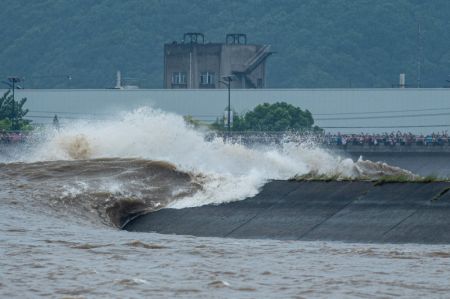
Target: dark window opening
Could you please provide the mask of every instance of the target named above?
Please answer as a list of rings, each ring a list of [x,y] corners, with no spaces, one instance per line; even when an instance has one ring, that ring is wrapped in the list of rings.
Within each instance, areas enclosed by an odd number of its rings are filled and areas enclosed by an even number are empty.
[[[216,73],[207,71],[208,72],[202,72],[200,76],[200,87],[203,88],[215,88],[215,74]]]
[[[171,84],[172,82],[172,88],[185,88],[187,87],[186,72],[173,72],[172,75]]]

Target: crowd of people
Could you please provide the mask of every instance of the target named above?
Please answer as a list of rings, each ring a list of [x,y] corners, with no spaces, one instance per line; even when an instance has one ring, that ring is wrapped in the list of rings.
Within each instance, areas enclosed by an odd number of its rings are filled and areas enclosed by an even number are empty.
[[[333,134],[327,133],[319,137],[319,142],[329,145],[345,146],[348,145],[358,145],[379,146],[377,145],[392,146],[398,145],[405,146],[415,145],[428,146],[436,146],[449,145],[449,136],[447,131],[425,135],[415,135],[411,133],[403,133],[399,131],[397,132],[379,134],[367,134],[363,133],[357,134],[339,134],[341,133]]]
[[[8,144],[13,143],[18,143],[23,142],[26,140],[27,136],[28,135],[24,133],[19,131],[18,132],[12,131],[7,131],[3,130],[1,131],[0,132],[0,143]]]
[[[354,146],[439,146],[450,145],[450,139],[447,131],[437,133],[433,133],[425,135],[421,134],[416,135],[410,132],[407,133],[398,131],[397,132],[374,134],[362,133],[358,134],[326,133],[321,134],[282,132],[238,132],[224,133],[222,137],[230,138],[236,142],[249,143],[277,143],[284,140],[291,142],[313,142],[317,144],[322,144],[328,146],[337,146],[339,147]],[[214,133],[209,139],[214,139]]]
[[[399,131],[397,132],[379,134],[369,134],[365,133],[355,134],[344,134],[338,133],[336,134],[328,133],[316,135],[305,135],[301,134],[300,140],[307,139],[312,140],[318,143],[333,146],[345,146],[349,145],[364,146],[377,146],[381,145],[388,146],[394,146],[398,145],[403,146],[417,145],[424,146],[435,146],[450,145],[449,135],[447,131],[425,135],[415,135],[411,133],[403,133]],[[29,136],[27,133],[21,132],[14,132],[2,130],[0,133],[0,143],[18,143],[26,141]],[[274,138],[281,138],[280,134],[263,133],[261,137],[257,132],[253,132],[250,134],[244,134],[251,139],[256,137],[267,138],[271,140]],[[235,136],[241,134],[232,134]]]

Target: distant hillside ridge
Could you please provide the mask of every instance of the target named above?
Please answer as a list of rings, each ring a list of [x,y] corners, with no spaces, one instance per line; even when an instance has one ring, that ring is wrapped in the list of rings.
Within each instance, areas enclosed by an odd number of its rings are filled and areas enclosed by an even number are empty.
[[[442,87],[448,85],[450,70],[450,0],[421,1],[417,0],[319,0],[250,0],[246,1],[196,0],[145,0],[123,1],[108,0],[94,1],[76,0],[72,1],[54,0],[7,0],[2,2],[0,13],[0,27],[2,31],[0,42],[0,80],[12,75],[25,77],[24,88],[107,88],[115,86],[115,72],[120,69],[125,83],[143,88],[161,88],[163,84],[163,43],[181,40],[184,32],[204,32],[207,42],[223,42],[226,34],[240,32],[247,34],[249,43],[271,44],[276,54],[269,58],[267,86],[273,88],[304,88],[391,87],[397,85],[399,73],[406,73],[406,85],[413,87]]]

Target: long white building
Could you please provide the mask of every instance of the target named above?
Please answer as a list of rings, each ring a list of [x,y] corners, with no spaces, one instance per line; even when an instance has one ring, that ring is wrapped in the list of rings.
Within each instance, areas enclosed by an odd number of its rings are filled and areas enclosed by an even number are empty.
[[[416,133],[428,133],[450,129],[450,89],[407,89],[249,89],[231,90],[231,106],[238,113],[244,113],[265,102],[272,103],[279,101],[284,101],[310,111],[318,125],[331,132],[383,132],[395,130],[408,131]],[[212,123],[217,117],[221,117],[227,105],[227,90],[168,90],[160,89],[145,90],[16,90],[16,97],[28,97],[26,107],[30,110],[28,117],[39,123],[50,123],[56,113],[62,124],[79,119],[98,119],[113,117],[116,112],[128,111],[145,105],[181,115],[190,115],[197,119]]]

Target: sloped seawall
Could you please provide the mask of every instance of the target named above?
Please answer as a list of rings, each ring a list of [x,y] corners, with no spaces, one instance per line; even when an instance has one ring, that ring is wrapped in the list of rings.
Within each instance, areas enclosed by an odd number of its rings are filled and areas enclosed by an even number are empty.
[[[444,182],[418,183],[387,183],[379,185],[372,182],[358,181],[272,181],[266,185],[260,193],[254,197],[245,200],[223,204],[181,209],[164,209],[138,217],[125,226],[124,230],[140,232],[155,232],[165,234],[177,234],[212,237],[246,238],[292,240],[330,240],[350,242],[399,243],[450,244],[450,191],[450,183]]]

